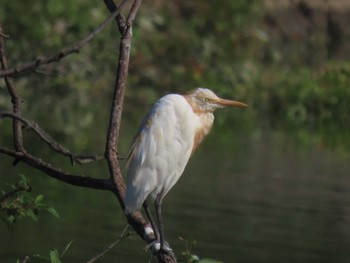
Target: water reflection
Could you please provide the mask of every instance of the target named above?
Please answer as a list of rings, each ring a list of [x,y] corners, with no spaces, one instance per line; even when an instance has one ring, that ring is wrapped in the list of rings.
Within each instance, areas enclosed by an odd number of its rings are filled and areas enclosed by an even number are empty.
[[[349,158],[340,157],[334,152],[319,148],[299,149],[285,136],[268,132],[258,136],[244,135],[222,135],[218,130],[214,131],[190,162],[185,174],[164,201],[164,215],[166,235],[179,256],[185,248],[185,244],[177,238],[180,236],[198,242],[193,251],[202,257],[209,257],[228,262],[345,262],[350,260],[349,250],[350,244],[350,195],[348,190],[350,165]],[[57,208],[61,216],[59,220],[47,215],[42,216],[39,223],[28,221],[19,223],[12,234],[1,224],[0,254],[3,262],[14,262],[18,257],[35,253],[46,254],[52,246],[62,250],[70,240],[74,240],[71,248],[63,259],[66,262],[84,262],[102,250],[115,239],[124,226],[125,221],[114,198],[111,194],[86,190],[64,185],[43,176],[37,176],[32,179],[36,191],[43,192],[49,202]],[[148,256],[142,249],[144,245],[136,236],[124,241],[103,258],[102,262],[147,262]],[[5,164],[3,169],[10,167],[10,160]]]

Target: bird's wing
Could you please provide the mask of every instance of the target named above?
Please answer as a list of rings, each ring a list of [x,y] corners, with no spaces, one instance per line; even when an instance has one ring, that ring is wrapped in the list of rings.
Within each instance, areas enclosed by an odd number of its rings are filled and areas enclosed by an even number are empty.
[[[163,197],[177,181],[182,173],[190,157],[193,146],[194,135],[198,120],[190,106],[182,96],[172,94],[164,97],[158,101],[146,116],[134,140],[129,161],[128,179],[125,201],[126,209],[132,212],[139,209],[144,201],[150,194],[154,198],[159,194]]]

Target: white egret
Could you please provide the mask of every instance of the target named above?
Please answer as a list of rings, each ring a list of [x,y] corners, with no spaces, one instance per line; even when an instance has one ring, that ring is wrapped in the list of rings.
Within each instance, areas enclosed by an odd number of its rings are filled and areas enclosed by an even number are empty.
[[[219,98],[211,90],[203,88],[198,88],[184,95],[172,94],[167,95],[158,100],[145,117],[140,127],[132,145],[128,161],[129,165],[127,175],[127,186],[125,198],[125,215],[140,210],[143,204],[150,221],[156,237],[158,240],[158,232],[147,208],[146,200],[149,196],[155,201],[155,205],[158,225],[159,235],[160,249],[166,250],[163,228],[161,210],[162,201],[165,196],[178,180],[183,172],[188,161],[203,139],[209,132],[213,124],[214,119],[213,110],[227,106],[244,108],[249,106],[243,103]]]

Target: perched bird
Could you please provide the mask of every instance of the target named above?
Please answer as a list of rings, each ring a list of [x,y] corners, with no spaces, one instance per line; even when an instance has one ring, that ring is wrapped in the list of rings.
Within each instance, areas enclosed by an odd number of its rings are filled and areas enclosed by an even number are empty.
[[[145,117],[142,122],[137,134],[134,139],[130,152],[128,161],[127,184],[125,199],[125,215],[139,210],[144,206],[157,239],[159,234],[160,249],[166,250],[166,245],[164,238],[161,211],[161,207],[162,201],[165,196],[178,180],[183,172],[191,156],[205,137],[209,132],[213,124],[214,118],[213,111],[227,106],[233,107],[245,108],[249,106],[240,102],[230,100],[222,99],[215,95],[211,90],[204,88],[198,88],[184,95],[174,94],[167,95],[158,100]],[[155,202],[155,206],[158,224],[157,230],[145,200],[149,197]]]

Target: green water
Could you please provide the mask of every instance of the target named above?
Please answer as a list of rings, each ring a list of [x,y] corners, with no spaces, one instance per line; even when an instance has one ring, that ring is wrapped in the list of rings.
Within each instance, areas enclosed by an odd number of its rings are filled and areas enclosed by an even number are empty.
[[[350,158],[335,151],[316,146],[299,148],[288,136],[271,131],[267,131],[257,134],[222,133],[215,129],[191,160],[183,176],[164,201],[165,236],[179,257],[186,246],[178,237],[197,241],[192,253],[228,262],[350,262],[350,197],[349,184]],[[46,213],[41,214],[39,222],[28,220],[18,222],[13,232],[7,231],[5,224],[0,224],[0,262],[14,262],[22,256],[35,254],[48,255],[50,248],[54,247],[62,251],[69,241],[73,240],[71,247],[62,259],[65,262],[85,262],[116,240],[126,223],[113,195],[105,192],[82,189],[63,184],[41,175],[31,176],[34,190],[44,194],[47,202],[56,208],[60,215],[59,220]],[[131,236],[120,243],[98,262],[148,262],[149,254],[143,251],[144,243],[136,236]],[[1,156],[1,173],[4,178],[13,176],[4,172],[11,168],[11,160]],[[90,166],[83,168],[90,174],[103,176],[107,172],[103,161],[97,171]],[[29,173],[29,168],[20,167],[16,170]],[[32,262],[45,262],[39,259]]]

